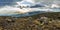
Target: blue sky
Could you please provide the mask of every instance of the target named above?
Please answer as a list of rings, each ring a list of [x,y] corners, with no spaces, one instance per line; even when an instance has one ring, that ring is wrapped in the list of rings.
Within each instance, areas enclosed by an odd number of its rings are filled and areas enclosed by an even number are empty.
[[[21,0],[0,0],[0,6],[11,5],[13,4],[13,2],[19,1]]]

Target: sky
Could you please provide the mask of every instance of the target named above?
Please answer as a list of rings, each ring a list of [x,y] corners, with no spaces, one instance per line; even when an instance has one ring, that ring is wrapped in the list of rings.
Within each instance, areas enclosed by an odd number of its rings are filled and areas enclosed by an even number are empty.
[[[16,4],[13,2],[20,1],[22,0],[0,0],[0,6],[11,5]]]
[[[15,2],[19,1],[23,1],[21,0],[0,0],[0,6],[11,5],[17,4]],[[46,4],[53,1],[57,1],[55,0],[31,0],[36,2],[40,1],[38,2],[45,1],[42,3],[46,3]],[[25,0],[28,1],[32,1],[30,0]],[[58,0],[59,1],[60,3],[60,0]]]
[[[17,1],[22,1],[22,0],[0,0],[0,6],[5,6],[5,5],[15,5]],[[25,0],[26,1],[32,2],[33,0]],[[23,1],[24,1],[24,0]]]
[[[12,12],[10,11],[14,12],[18,10],[16,9],[18,9],[19,12],[21,9],[19,8],[15,8],[11,7],[11,5],[17,4],[15,3],[20,1],[22,0],[0,0],[0,6],[1,8],[0,8],[0,12],[4,12],[5,13],[6,12],[6,14],[8,10],[8,12]],[[40,0],[42,1],[38,0],[39,2],[43,1],[45,2],[43,3],[53,2],[49,0],[50,1],[46,0],[47,1],[43,0]],[[25,0],[28,1],[33,2],[30,0]],[[4,5],[8,5],[10,6],[6,6]],[[5,7],[1,7],[2,6],[3,6]],[[15,10],[13,11],[11,10]],[[46,11],[45,9],[44,11]],[[36,0],[34,0],[34,1],[35,1]],[[23,11],[24,11],[24,10],[23,9]],[[33,11],[33,10],[32,9],[32,11]],[[38,9],[38,11],[39,11],[39,10]],[[40,9],[40,11],[41,11],[41,10]],[[54,11],[55,11],[55,10],[54,9]],[[58,11],[58,10],[57,9],[57,11]],[[59,9],[59,11],[60,11],[60,10]],[[27,12],[27,11],[26,10],[26,12]],[[6,11],[5,11],[5,10],[6,10]]]

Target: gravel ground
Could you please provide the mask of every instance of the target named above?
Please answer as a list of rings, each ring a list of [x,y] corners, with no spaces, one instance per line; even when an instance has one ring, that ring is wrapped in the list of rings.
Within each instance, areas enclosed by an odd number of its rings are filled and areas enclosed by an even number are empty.
[[[0,30],[60,30],[60,13],[43,13],[45,14],[40,14],[32,16],[26,17],[19,17],[21,18],[17,17],[19,18],[13,17],[5,17],[1,16],[0,19]]]

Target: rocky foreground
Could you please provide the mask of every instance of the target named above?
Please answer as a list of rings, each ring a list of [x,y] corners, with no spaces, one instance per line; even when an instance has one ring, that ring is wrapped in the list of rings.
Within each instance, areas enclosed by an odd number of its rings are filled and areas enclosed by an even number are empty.
[[[56,12],[58,13],[47,13],[39,14],[27,17],[19,17],[21,18],[17,17],[19,18],[13,17],[6,17],[0,16],[0,30],[60,30],[60,12]]]

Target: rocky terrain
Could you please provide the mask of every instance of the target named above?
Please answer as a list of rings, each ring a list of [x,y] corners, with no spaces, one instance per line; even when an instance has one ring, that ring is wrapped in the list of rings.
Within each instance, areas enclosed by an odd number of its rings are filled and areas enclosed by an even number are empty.
[[[60,12],[56,12],[58,13],[47,13],[39,14],[27,17],[9,17],[5,16],[7,17],[0,16],[0,30],[60,30]]]

